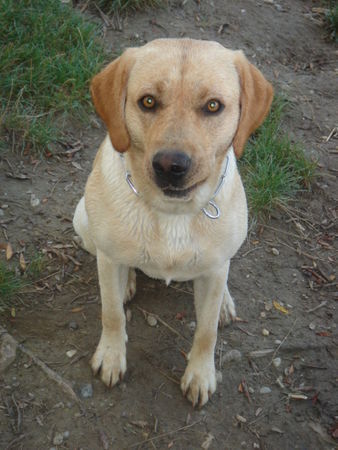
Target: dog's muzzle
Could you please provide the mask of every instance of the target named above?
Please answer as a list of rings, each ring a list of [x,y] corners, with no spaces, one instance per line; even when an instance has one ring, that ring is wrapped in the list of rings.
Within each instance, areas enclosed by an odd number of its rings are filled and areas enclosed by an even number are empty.
[[[153,158],[152,163],[154,174],[154,178],[157,185],[159,187],[163,190],[164,194],[170,196],[184,196],[192,189],[186,187],[186,177],[190,169],[192,161],[190,157],[185,153],[180,151],[167,150],[163,150],[156,153]]]

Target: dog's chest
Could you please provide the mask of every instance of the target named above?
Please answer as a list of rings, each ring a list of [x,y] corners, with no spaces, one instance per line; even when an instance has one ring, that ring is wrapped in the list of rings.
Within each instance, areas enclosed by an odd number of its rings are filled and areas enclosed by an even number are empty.
[[[154,228],[153,232],[149,237],[146,233],[142,233],[141,246],[140,251],[136,260],[137,267],[149,276],[166,280],[168,284],[172,280],[182,281],[194,278],[204,272],[211,263],[211,252],[207,251],[203,237],[194,228],[189,217],[185,217],[167,216],[165,220],[160,220]]]

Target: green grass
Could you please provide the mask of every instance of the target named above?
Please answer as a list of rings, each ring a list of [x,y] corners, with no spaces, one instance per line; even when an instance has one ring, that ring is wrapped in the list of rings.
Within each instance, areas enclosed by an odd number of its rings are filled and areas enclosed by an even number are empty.
[[[15,262],[14,258],[10,261],[0,261],[0,312],[2,312],[9,307],[13,305],[13,299],[16,294],[20,294],[20,292],[23,288],[33,284],[40,278],[46,266],[46,257],[41,253],[35,253],[27,264],[26,270],[22,272],[19,261]]]
[[[21,150],[40,152],[44,150],[51,150],[51,144],[60,137],[60,123],[66,122],[70,117],[83,118],[91,107],[88,85],[90,78],[97,73],[103,64],[105,56],[102,46],[97,39],[97,28],[83,19],[72,7],[57,0],[0,0],[0,135],[7,145],[13,144]]]
[[[143,9],[147,7],[152,7],[159,6],[164,0],[99,0],[95,1],[95,2],[91,0],[91,3],[96,3],[97,6],[107,13],[122,12],[129,10],[139,10]]]
[[[335,2],[331,1],[329,7],[328,11],[326,14],[326,23],[328,30],[329,35],[331,39],[337,42],[338,40],[338,5],[336,1]]]
[[[0,312],[4,310],[5,308],[9,306],[9,302],[15,293],[16,293],[23,287],[23,283],[20,277],[15,270],[9,267],[4,263],[0,261]]]
[[[310,182],[314,175],[316,164],[308,160],[300,144],[293,143],[282,129],[282,124],[287,102],[284,98],[277,96],[274,101],[269,116],[248,143],[243,157],[240,163],[240,167],[246,190],[250,211],[255,216],[269,215],[272,209],[282,202],[286,202],[300,191],[309,188]]]

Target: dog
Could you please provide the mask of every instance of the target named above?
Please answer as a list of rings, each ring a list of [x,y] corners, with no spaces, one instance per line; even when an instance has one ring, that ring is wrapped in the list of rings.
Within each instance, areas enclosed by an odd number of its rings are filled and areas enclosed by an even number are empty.
[[[98,274],[102,303],[102,335],[91,362],[94,374],[100,372],[102,380],[107,386],[114,386],[126,373],[126,322],[123,303],[132,298],[136,290],[135,268],[156,279],[182,281],[193,280],[197,325],[186,369],[181,381],[182,392],[193,405],[203,406],[216,389],[214,354],[218,325],[236,317],[235,306],[227,286],[230,261],[242,244],[247,234],[247,202],[236,161],[242,154],[247,140],[264,120],[269,111],[273,96],[273,88],[257,68],[250,63],[241,51],[232,51],[215,42],[186,39],[158,39],[138,48],[130,48],[93,78],[90,91],[96,110],[109,131],[98,151],[82,198],[77,205],[73,222],[76,233],[80,236],[84,248],[97,257]]]

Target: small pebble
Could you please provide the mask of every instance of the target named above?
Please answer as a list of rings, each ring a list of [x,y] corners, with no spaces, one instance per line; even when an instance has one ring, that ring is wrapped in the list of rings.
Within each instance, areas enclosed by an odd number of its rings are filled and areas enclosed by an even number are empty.
[[[35,196],[35,194],[31,194],[30,203],[33,208],[38,206],[40,203],[40,199]]]
[[[68,325],[69,329],[73,330],[77,330],[79,327],[76,321],[70,321]]]
[[[189,329],[192,331],[194,331],[196,328],[196,323],[195,321],[191,321],[188,325]]]
[[[152,315],[148,315],[147,317],[147,321],[149,325],[153,327],[157,325],[157,319]]]
[[[77,350],[73,349],[68,351],[67,350],[66,354],[68,358],[72,358],[77,352]]]
[[[247,388],[249,389],[248,390],[250,394],[253,394],[255,392],[253,388],[251,386]]]
[[[260,317],[262,318],[266,318],[266,314],[264,311],[260,313]]]
[[[247,421],[248,420],[244,417],[238,414],[237,413],[236,418],[237,420],[242,423],[246,423]]]
[[[262,330],[262,335],[265,336],[269,336],[270,333],[269,330],[268,330],[264,328]]]
[[[279,357],[275,357],[277,358],[274,358],[272,362],[275,367],[278,368],[281,364],[281,358]]]
[[[93,395],[93,388],[91,384],[90,383],[88,384],[83,385],[80,391],[82,397],[85,398],[91,398]]]
[[[282,341],[277,339],[277,340],[274,341],[275,344],[280,345]]]
[[[265,303],[265,309],[266,311],[270,311],[272,308],[272,301],[268,301],[266,302]]]
[[[275,7],[278,12],[283,12],[284,11],[282,6],[278,4],[276,4]]]
[[[275,256],[279,256],[280,253],[279,250],[273,247],[272,248],[271,250],[272,252]]]
[[[127,309],[126,312],[126,318],[127,322],[130,322],[132,318],[132,311],[129,309]]]
[[[314,329],[315,331],[316,326],[317,325],[313,322],[312,321],[309,325],[309,329],[313,331]]]
[[[265,386],[261,388],[259,392],[261,393],[259,394],[267,394],[271,393],[271,389],[269,387],[265,387]]]
[[[222,358],[222,363],[230,362],[233,361],[237,361],[241,360],[242,356],[241,352],[238,350],[236,348],[225,353]]]
[[[65,431],[63,434],[64,439],[68,439],[69,438],[70,432],[69,431]]]
[[[56,434],[55,432],[55,435],[53,439],[53,444],[56,445],[61,445],[63,443],[63,439],[64,439],[63,433],[61,433],[57,432]]]
[[[16,353],[17,345],[16,343],[11,336],[7,334],[3,334],[2,338],[0,340],[0,373],[3,372],[15,361],[16,357]]]

